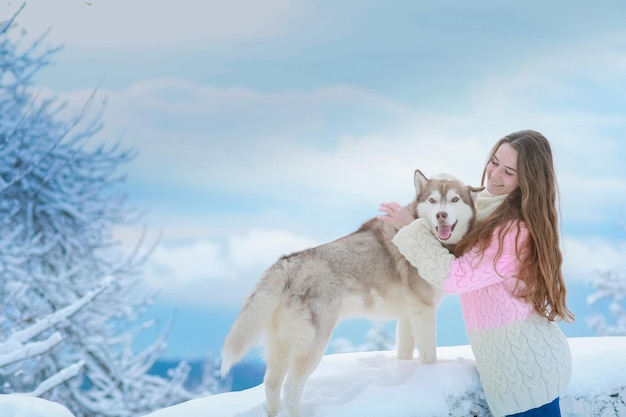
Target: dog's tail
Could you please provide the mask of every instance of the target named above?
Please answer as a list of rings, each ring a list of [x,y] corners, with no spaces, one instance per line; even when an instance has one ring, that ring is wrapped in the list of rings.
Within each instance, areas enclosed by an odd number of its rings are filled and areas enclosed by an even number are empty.
[[[269,325],[273,314],[280,302],[287,279],[288,274],[282,259],[265,271],[259,282],[246,299],[238,316],[226,337],[222,351],[221,373],[222,377],[226,375],[234,364],[240,361],[253,346],[259,337]]]

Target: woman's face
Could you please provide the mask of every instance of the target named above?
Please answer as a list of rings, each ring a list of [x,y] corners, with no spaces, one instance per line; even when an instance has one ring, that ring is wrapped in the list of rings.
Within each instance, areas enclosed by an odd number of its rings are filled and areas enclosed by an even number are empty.
[[[502,143],[496,151],[493,158],[489,162],[487,166],[487,190],[493,195],[499,195],[511,193],[518,187],[517,166],[517,161],[518,153],[509,143]]]

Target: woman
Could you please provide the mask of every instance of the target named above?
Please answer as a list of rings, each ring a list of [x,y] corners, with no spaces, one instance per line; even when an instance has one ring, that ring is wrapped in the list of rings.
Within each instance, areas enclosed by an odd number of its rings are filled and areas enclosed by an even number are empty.
[[[410,216],[396,203],[383,203],[380,209],[387,214],[379,217],[400,229],[393,241],[403,255],[417,268],[424,279],[448,292],[459,294],[465,323],[488,405],[494,416],[560,416],[559,398],[571,377],[571,358],[567,339],[556,324],[556,320],[573,321],[574,317],[566,305],[566,291],[561,270],[562,256],[559,246],[558,221],[556,202],[558,191],[550,145],[546,138],[538,132],[528,130],[513,133],[499,140],[491,151],[481,179],[486,188],[477,199],[477,218],[475,226],[457,246],[453,256],[435,238],[428,222],[422,219],[410,222]]]

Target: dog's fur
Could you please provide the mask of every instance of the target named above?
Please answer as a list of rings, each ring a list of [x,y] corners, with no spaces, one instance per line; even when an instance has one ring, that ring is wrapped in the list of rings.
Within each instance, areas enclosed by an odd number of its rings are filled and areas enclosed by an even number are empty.
[[[436,362],[436,312],[443,295],[442,291],[428,284],[398,251],[391,241],[396,232],[392,226],[376,217],[364,224],[355,232],[332,242],[282,257],[266,271],[246,300],[224,343],[221,370],[223,376],[252,348],[259,336],[264,336],[266,368],[264,379],[268,416],[273,417],[279,412],[281,388],[286,377],[284,389],[284,403],[288,416],[296,417],[300,416],[300,401],[305,382],[317,366],[327,347],[333,329],[340,318],[359,317],[397,319],[397,354],[399,359],[412,359],[416,345],[422,363]],[[408,207],[413,215],[428,219],[440,240],[450,250],[473,224],[475,196],[482,188],[471,187],[450,176],[445,175],[429,179],[417,169],[414,176],[416,198]]]

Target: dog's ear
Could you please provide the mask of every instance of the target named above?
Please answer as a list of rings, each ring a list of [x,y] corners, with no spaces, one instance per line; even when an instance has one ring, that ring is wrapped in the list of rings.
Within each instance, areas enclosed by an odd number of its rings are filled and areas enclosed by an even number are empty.
[[[428,178],[418,169],[416,169],[414,173],[414,184],[416,192],[419,195],[424,187],[428,180]]]
[[[470,193],[470,195],[474,202],[475,202],[479,193],[485,189],[485,187],[483,186],[478,187],[472,186],[467,186],[467,188]]]

